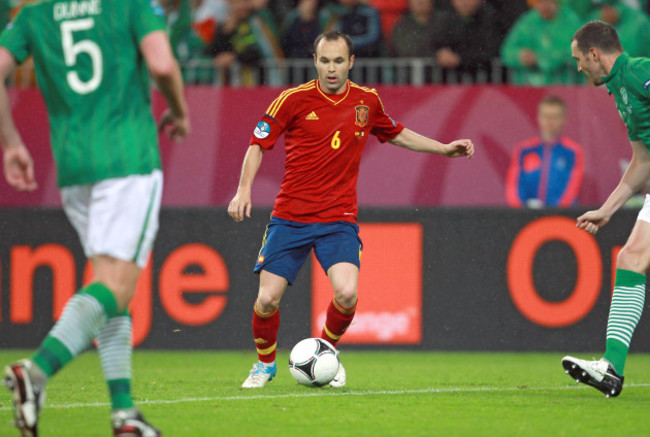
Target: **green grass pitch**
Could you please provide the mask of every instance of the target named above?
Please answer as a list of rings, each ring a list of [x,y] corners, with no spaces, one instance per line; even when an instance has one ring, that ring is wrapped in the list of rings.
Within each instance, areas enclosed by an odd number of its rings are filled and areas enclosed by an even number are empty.
[[[290,376],[287,365],[288,353],[282,350],[278,357],[278,376],[263,389],[245,391],[239,387],[256,357],[252,352],[225,351],[213,352],[136,351],[134,355],[134,395],[146,418],[163,431],[165,437],[242,436],[572,436],[650,435],[650,354],[632,354],[628,359],[625,386],[621,397],[609,399],[592,388],[576,384],[562,372],[560,353],[469,353],[386,351],[349,351],[344,348],[341,356],[348,373],[348,387],[339,390],[328,388],[315,389],[298,386]],[[39,437],[110,437],[108,398],[96,353],[88,351],[54,378],[48,386],[47,405],[41,416]],[[18,436],[17,430],[11,426],[10,398],[7,389],[0,390],[0,436]],[[26,355],[24,351],[0,351],[2,365]],[[593,354],[577,354],[585,359]]]

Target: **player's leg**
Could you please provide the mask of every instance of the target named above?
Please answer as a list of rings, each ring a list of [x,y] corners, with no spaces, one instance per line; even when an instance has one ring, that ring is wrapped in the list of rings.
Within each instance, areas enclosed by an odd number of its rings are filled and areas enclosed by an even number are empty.
[[[254,308],[252,323],[255,344],[258,352],[258,362],[254,364],[247,378],[242,385],[243,388],[261,388],[276,375],[277,369],[275,361],[277,342],[277,335],[280,324],[279,303],[288,285],[293,283],[301,266],[311,250],[311,235],[309,231],[311,225],[292,222],[272,217],[271,222],[267,227],[254,271],[260,274],[260,283],[257,297]]]
[[[357,303],[357,290],[362,244],[358,234],[358,226],[351,223],[338,222],[334,223],[321,225],[324,232],[316,242],[314,250],[317,258],[327,274],[334,291],[334,296],[328,307],[326,318],[321,337],[336,347],[337,343],[351,324],[355,314]],[[331,387],[343,387],[346,383],[346,372],[344,366],[340,363],[338,373],[330,383]]]
[[[326,315],[326,320],[321,335],[322,338],[330,342],[336,348],[338,341],[341,338],[352,322],[356,311],[357,301],[358,267],[353,264],[344,262],[336,264],[328,269],[328,276],[334,290],[334,297],[330,303]],[[347,382],[347,376],[345,368],[340,361],[338,370],[335,376],[329,385],[336,388],[340,388],[345,386]]]
[[[616,277],[608,319],[606,339],[606,351],[603,359],[596,361],[581,360],[573,357],[565,357],[562,361],[565,371],[578,381],[591,385],[609,396],[617,396],[622,390],[624,378],[624,368],[631,340],[642,314],[645,297],[646,271],[650,263],[650,198],[646,198],[646,202],[625,245],[618,255]]]
[[[132,372],[132,323],[127,307],[134,294],[141,269],[138,264],[104,255],[95,255],[93,259],[95,274],[94,280],[98,283],[106,284],[113,292],[119,304],[119,313],[109,319],[97,336],[99,354],[103,373],[108,387],[111,400],[111,418],[114,436],[160,436],[160,432],[146,421],[140,412],[135,406],[131,392]]]
[[[158,219],[162,194],[162,173],[157,170],[148,175],[134,175],[124,178],[108,180],[95,185],[89,229],[89,254],[92,258],[96,283],[105,284],[113,293],[118,303],[119,313],[110,318],[97,337],[100,360],[111,399],[111,416],[114,436],[148,435],[157,436],[161,433],[145,421],[134,403],[131,391],[132,369],[132,324],[127,308],[134,295],[141,270],[145,267],[155,240],[159,224]]]
[[[277,367],[275,363],[277,343],[277,335],[280,324],[279,304],[288,284],[288,280],[283,277],[262,269],[260,273],[260,282],[258,294],[254,307],[252,322],[253,333],[259,361],[254,364],[247,378],[242,385],[243,388],[260,388],[273,379],[277,371]]]
[[[69,300],[65,307],[61,317],[45,338],[36,352],[30,359],[20,361],[6,367],[4,381],[11,391],[14,408],[15,424],[25,436],[37,435],[38,415],[43,403],[45,387],[47,380],[83,351],[95,337],[109,318],[118,313],[117,301],[109,289],[102,284],[94,283],[83,288]],[[88,205],[92,186],[75,186],[63,191],[64,207],[84,244],[87,234]]]
[[[328,307],[325,323],[320,337],[330,342],[335,348],[338,342],[352,322],[355,314],[357,303],[357,290],[359,269],[356,265],[346,262],[340,262],[330,267],[327,272],[331,284],[334,291],[334,296]]]
[[[38,417],[45,400],[45,388],[49,378],[55,374],[77,355],[83,351],[109,315],[117,312],[117,303],[111,294],[101,286],[91,285],[80,290],[68,301],[61,317],[46,337],[32,357],[10,364],[5,368],[3,382],[11,391],[14,414],[14,423],[24,436],[37,436]],[[71,213],[74,218],[73,223],[83,243],[87,234],[88,202],[91,190],[91,185],[70,187],[68,193],[74,192],[75,202]]]
[[[96,184],[63,188],[62,195],[65,212],[78,233],[87,256],[93,260],[95,275],[93,282],[71,298],[64,309],[62,316],[22,371],[11,366],[6,371],[6,380],[15,387],[31,385],[36,393],[41,393],[48,379],[86,348],[94,338],[101,337],[100,356],[107,379],[114,411],[128,415],[131,421],[139,421],[139,412],[133,407],[130,389],[131,343],[130,319],[124,316],[124,311],[134,293],[138,276],[148,256],[157,230],[162,181],[162,172],[156,171],[150,175],[139,175],[103,181]],[[23,415],[23,428],[35,435],[39,406],[36,396],[25,395],[25,403],[14,394],[16,422],[21,422],[18,416]],[[20,382],[17,374],[32,380]],[[124,434],[115,425],[114,435]]]

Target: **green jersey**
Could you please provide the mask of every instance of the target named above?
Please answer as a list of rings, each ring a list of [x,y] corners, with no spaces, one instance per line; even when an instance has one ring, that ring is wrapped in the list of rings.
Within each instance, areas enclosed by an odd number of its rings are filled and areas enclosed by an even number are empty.
[[[650,149],[650,58],[631,58],[625,51],[617,58],[610,74],[602,78],[610,94],[614,95],[618,111],[627,128],[629,141],[642,141],[645,146]]]
[[[106,179],[137,174],[146,174],[160,167],[156,124],[151,111],[149,80],[146,64],[139,50],[140,40],[152,31],[166,30],[164,13],[157,0],[43,0],[26,4],[0,36],[0,45],[9,50],[18,63],[22,63],[31,54],[34,59],[37,83],[46,103],[50,124],[52,149],[58,172],[58,182],[61,187],[95,182]]]

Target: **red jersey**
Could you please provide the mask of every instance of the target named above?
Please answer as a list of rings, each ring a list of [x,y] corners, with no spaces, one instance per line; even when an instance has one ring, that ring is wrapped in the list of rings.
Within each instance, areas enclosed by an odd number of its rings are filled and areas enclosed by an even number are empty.
[[[356,222],[358,209],[356,187],[361,156],[369,134],[374,134],[382,143],[391,140],[405,128],[390,118],[385,112],[376,90],[358,86],[349,80],[344,93],[334,96],[321,91],[317,79],[300,86],[286,90],[274,100],[255,129],[250,145],[257,144],[265,150],[271,149],[280,135],[284,132],[286,153],[285,172],[280,191],[276,199],[272,214],[279,218],[306,223],[339,221]]]

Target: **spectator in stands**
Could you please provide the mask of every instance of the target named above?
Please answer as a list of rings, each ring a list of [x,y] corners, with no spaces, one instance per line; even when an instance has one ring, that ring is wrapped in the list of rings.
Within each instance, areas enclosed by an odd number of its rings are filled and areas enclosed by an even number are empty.
[[[650,57],[650,18],[642,11],[635,9],[616,0],[601,0],[596,3],[599,6],[589,15],[588,20],[602,20],[612,25],[618,33],[619,39],[625,50],[630,56],[637,57],[641,56],[646,57]]]
[[[439,14],[434,11],[434,0],[409,0],[409,9],[402,15],[393,28],[390,51],[393,56],[402,57],[432,57],[434,53],[433,47],[433,43],[437,30],[441,24],[439,18]]]
[[[263,21],[268,30],[272,34],[268,36],[276,40],[278,40],[280,33],[278,22],[269,6],[271,0],[249,0],[253,2],[252,3],[255,16]]]
[[[2,0],[0,3],[0,29],[4,29],[9,23],[11,18],[11,12],[12,6],[8,0]]]
[[[496,12],[502,25],[501,32],[500,30],[501,38],[503,39],[514,22],[524,13],[529,9],[527,2],[527,0],[510,0],[506,1],[502,0],[485,0],[485,3],[489,4]],[[453,10],[451,0],[436,0],[435,8],[439,11],[449,11]]]
[[[538,106],[537,120],[540,134],[521,142],[514,149],[506,181],[506,195],[508,203],[511,207],[522,207],[537,208],[545,206],[556,207],[568,207],[576,205],[582,182],[584,169],[583,150],[579,144],[567,137],[561,135],[566,122],[567,110],[565,102],[557,96],[549,95],[542,99]]]
[[[392,36],[393,29],[396,23],[399,19],[407,10],[409,1],[407,0],[370,0],[366,3],[379,11],[382,31],[383,39],[385,41],[390,41]]]
[[[270,0],[269,4],[269,8],[273,14],[276,22],[281,25],[285,22],[286,18],[291,11],[296,8],[300,0]],[[327,0],[321,0],[324,1],[329,1]]]
[[[287,15],[283,26],[281,42],[284,53],[287,58],[311,58],[313,54],[313,42],[317,36],[321,34],[331,18],[331,16],[328,9],[320,9],[320,0],[299,0],[297,6]]]
[[[492,59],[498,57],[501,38],[500,33],[501,25],[495,10],[489,5],[480,0],[452,0],[452,10],[448,12],[441,12],[434,42],[435,56],[438,65],[455,74],[447,76],[447,81],[455,76],[461,79],[468,77],[473,81],[477,80],[477,75],[482,74],[485,82],[488,78]]]
[[[355,52],[355,56],[360,58],[373,57],[377,57],[384,54],[382,44],[382,33],[379,12],[373,7],[366,4],[361,0],[339,0],[337,4],[332,4],[327,6],[328,11],[331,15],[332,19],[326,26],[324,30],[337,30],[350,36],[354,45]]]
[[[558,0],[528,0],[532,5],[532,9],[524,14],[517,20],[508,34],[501,48],[501,57],[504,64],[513,70],[510,81],[515,84],[540,86],[548,84],[569,83],[578,81],[570,51],[567,47],[566,42],[571,40],[573,34],[580,26],[580,21],[578,17],[569,7],[559,5]]]
[[[238,63],[244,66],[242,81],[245,84],[251,84],[253,79],[249,77],[253,70],[249,67],[259,67],[263,59],[283,58],[278,36],[274,30],[276,26],[272,23],[270,14],[266,15],[256,10],[254,0],[228,0],[229,8],[229,14],[225,22],[219,26],[212,42],[205,52],[214,58],[214,65],[227,75],[228,69]],[[227,77],[223,81],[228,82],[233,78]]]
[[[200,38],[202,42],[206,45],[210,44],[214,38],[217,29],[219,24],[226,20],[228,13],[228,4],[226,0],[191,0],[193,4],[192,21],[192,27],[195,32]]]
[[[179,0],[171,2],[165,2],[165,10],[167,18],[167,24],[169,29],[170,41],[175,57],[180,61],[184,61],[202,56],[203,52],[214,36],[216,25],[216,18],[207,16],[210,10],[219,3],[219,0]],[[201,24],[195,22],[196,12],[201,10]],[[224,17],[227,9],[223,8],[222,11]],[[224,2],[220,5],[225,6]]]
[[[588,20],[591,14],[597,9],[599,9],[602,4],[606,2],[613,5],[621,4],[638,11],[647,11],[646,7],[649,3],[645,0],[571,0],[566,0],[565,4],[574,10],[583,21]]]

